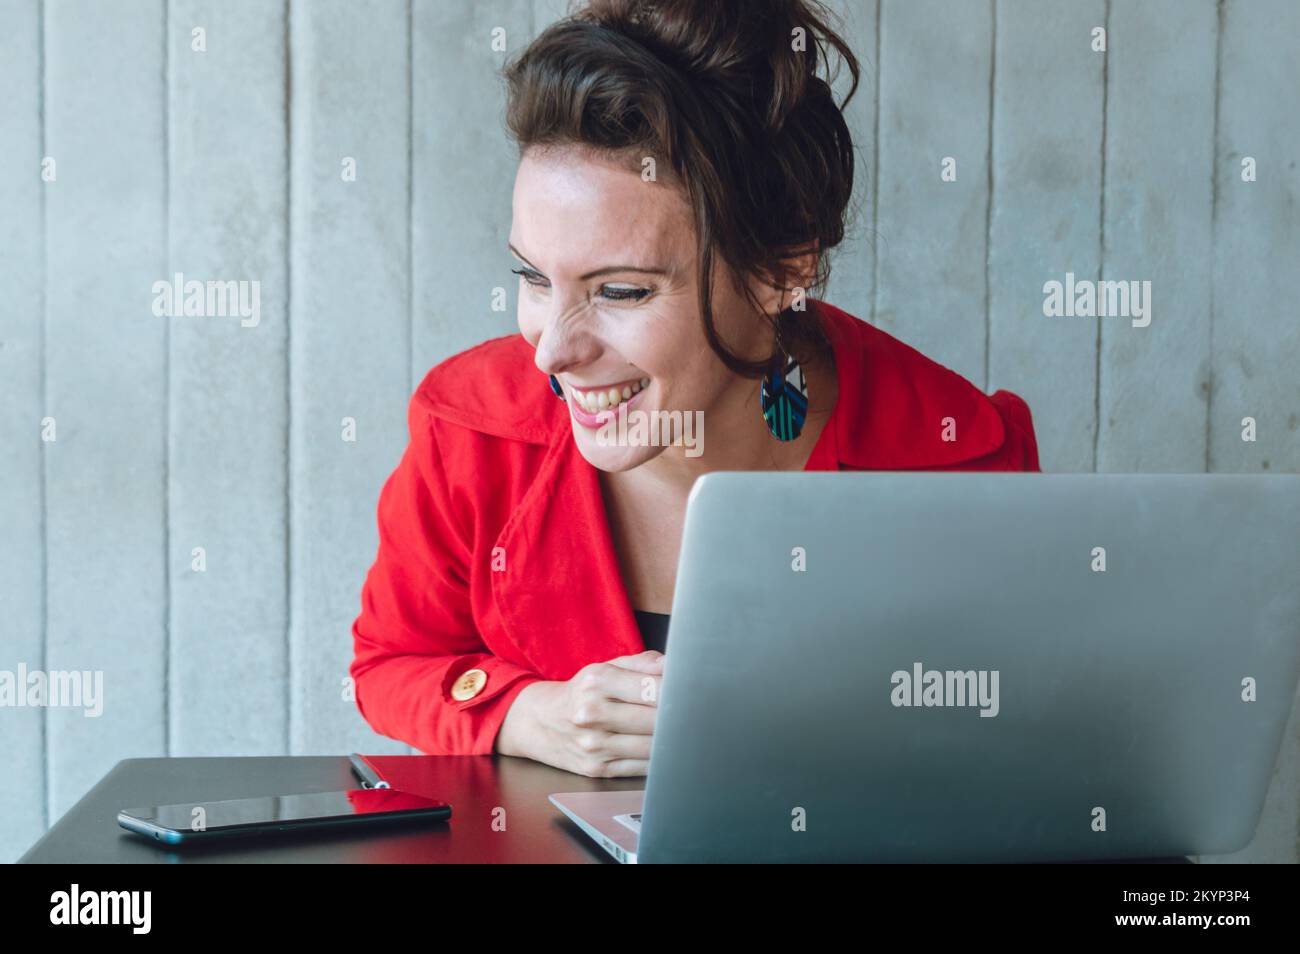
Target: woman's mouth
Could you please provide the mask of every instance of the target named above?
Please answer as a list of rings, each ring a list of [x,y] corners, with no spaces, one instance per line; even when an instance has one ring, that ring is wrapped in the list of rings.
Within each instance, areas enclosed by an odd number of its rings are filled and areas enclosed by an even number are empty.
[[[585,426],[598,429],[612,415],[618,414],[621,408],[629,408],[650,384],[650,378],[644,377],[585,388],[567,384],[563,387],[569,397],[568,403],[575,419]]]

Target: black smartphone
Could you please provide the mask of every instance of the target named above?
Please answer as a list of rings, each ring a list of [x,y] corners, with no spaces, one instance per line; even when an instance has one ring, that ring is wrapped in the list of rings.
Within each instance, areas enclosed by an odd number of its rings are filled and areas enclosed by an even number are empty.
[[[240,837],[315,830],[353,828],[366,825],[400,822],[442,822],[451,816],[451,805],[388,787],[311,793],[298,793],[205,802],[172,804],[120,810],[117,817],[120,826],[163,844],[178,845]]]

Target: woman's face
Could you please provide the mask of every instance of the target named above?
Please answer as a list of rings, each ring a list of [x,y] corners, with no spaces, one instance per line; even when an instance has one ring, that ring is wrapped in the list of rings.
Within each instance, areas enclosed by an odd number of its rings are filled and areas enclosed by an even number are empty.
[[[695,234],[689,208],[680,188],[644,179],[637,173],[581,149],[527,150],[518,169],[514,192],[510,247],[519,262],[518,321],[523,336],[535,347],[539,388],[550,388],[544,374],[554,374],[563,388],[577,445],[591,465],[611,473],[631,469],[666,451],[638,438],[619,441],[613,428],[600,429],[611,408],[634,422],[638,411],[647,422],[659,412],[677,411],[707,423],[711,412],[733,407],[736,389],[756,390],[757,382],[734,375],[707,345],[699,313]],[[770,352],[770,333],[715,259],[713,285],[713,311],[717,331],[735,352],[754,357]],[[680,445],[667,453],[685,453]]]

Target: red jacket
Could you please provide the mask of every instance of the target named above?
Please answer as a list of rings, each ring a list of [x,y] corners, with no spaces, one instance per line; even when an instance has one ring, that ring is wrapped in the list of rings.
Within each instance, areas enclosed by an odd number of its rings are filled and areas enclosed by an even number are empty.
[[[532,347],[517,333],[488,341],[443,361],[427,374],[409,403],[410,443],[378,497],[379,550],[363,586],[360,614],[352,626],[355,654],[350,667],[359,711],[376,731],[432,754],[489,754],[509,705],[524,687],[535,680],[566,680],[590,663],[645,650],[617,563],[596,470],[576,448],[567,411],[534,364]],[[807,464],[807,470],[1039,470],[1031,413],[1022,398],[1004,390],[987,397],[971,383],[879,329],[822,302],[816,302],[833,349],[839,380],[838,399]],[[941,435],[946,417],[956,421],[956,440],[944,441]]]

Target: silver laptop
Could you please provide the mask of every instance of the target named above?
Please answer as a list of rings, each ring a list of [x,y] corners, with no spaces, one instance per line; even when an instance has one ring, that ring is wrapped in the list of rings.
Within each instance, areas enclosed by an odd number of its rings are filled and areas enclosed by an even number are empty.
[[[1300,475],[1128,475],[1005,473],[712,473],[698,480],[689,499],[646,792],[565,793],[550,800],[610,853],[624,862],[1025,861],[1149,858],[1233,852],[1252,838],[1300,676]]]

